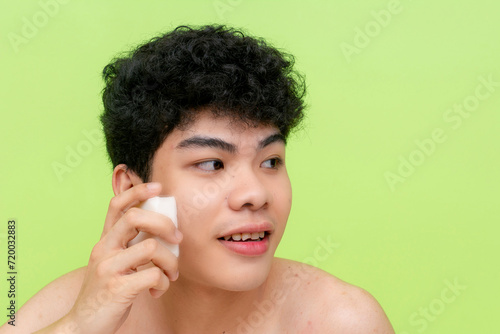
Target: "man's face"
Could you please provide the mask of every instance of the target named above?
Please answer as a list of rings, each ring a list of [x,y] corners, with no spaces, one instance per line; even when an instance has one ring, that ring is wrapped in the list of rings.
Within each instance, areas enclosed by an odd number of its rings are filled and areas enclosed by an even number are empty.
[[[216,118],[209,112],[202,112],[186,130],[174,129],[156,153],[153,161],[152,180],[163,185],[162,195],[174,196],[177,200],[179,229],[185,235],[180,247],[179,267],[180,275],[179,282],[184,280],[233,291],[240,291],[252,289],[262,284],[269,272],[274,254],[283,234],[291,207],[291,187],[285,166],[285,144],[277,129],[270,126],[249,127],[226,118]]]

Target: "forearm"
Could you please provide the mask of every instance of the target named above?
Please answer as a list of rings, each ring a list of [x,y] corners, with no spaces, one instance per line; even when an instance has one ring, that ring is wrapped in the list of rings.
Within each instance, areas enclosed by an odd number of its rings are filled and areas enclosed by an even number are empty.
[[[75,321],[69,316],[65,316],[49,326],[39,330],[34,333],[37,334],[77,334],[81,333],[80,329],[76,321]]]

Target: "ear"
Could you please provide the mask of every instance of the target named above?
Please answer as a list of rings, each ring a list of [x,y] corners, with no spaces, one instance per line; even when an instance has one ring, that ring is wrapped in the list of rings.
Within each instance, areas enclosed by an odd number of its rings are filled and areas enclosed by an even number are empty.
[[[114,169],[112,179],[112,185],[115,196],[139,184],[143,183],[142,179],[138,176],[133,171],[129,170],[125,164],[118,164]]]

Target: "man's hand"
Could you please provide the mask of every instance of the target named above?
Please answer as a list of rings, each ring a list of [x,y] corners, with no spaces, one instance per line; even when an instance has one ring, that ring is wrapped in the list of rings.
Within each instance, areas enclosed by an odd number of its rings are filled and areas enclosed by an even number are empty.
[[[161,185],[157,183],[139,184],[114,197],[110,203],[101,239],[93,248],[88,265],[86,275],[79,294],[74,306],[68,314],[58,322],[47,328],[48,332],[62,328],[74,328],[73,332],[90,333],[113,333],[123,324],[137,295],[148,288],[152,297],[159,298],[169,287],[169,281],[177,280],[178,274],[177,269],[178,265],[177,258],[168,249],[155,239],[149,238],[130,247],[126,245],[141,231],[146,232],[159,237],[169,243],[179,244],[183,236],[168,217],[155,212],[143,210],[135,207],[140,203],[159,194],[161,190]],[[150,265],[137,271],[139,266]]]

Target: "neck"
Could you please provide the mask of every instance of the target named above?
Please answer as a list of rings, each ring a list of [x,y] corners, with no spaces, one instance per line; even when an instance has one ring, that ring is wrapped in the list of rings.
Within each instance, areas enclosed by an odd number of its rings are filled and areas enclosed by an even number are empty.
[[[157,307],[158,315],[168,322],[168,326],[175,333],[231,332],[235,332],[240,324],[245,321],[254,310],[257,302],[264,298],[266,288],[268,284],[267,280],[261,285],[253,290],[245,291],[229,291],[211,287],[204,286],[187,280],[180,277],[176,282],[172,282],[167,292],[158,301]]]

